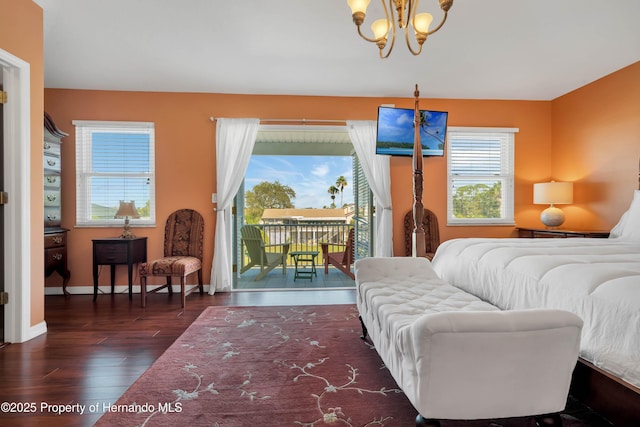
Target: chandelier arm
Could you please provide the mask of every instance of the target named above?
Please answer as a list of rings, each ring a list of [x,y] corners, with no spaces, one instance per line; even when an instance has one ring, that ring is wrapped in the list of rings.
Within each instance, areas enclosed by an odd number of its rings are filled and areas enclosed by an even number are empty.
[[[388,8],[384,0],[380,0],[384,10],[385,14],[385,18],[388,26],[388,30],[384,37],[380,38],[379,41],[384,39],[385,43],[383,44],[378,43],[380,59],[384,59],[388,58],[395,44],[396,34],[395,17],[393,13],[394,10],[393,5],[393,0],[389,0],[389,6]],[[389,45],[388,43],[388,36],[391,32],[391,42]],[[384,49],[388,44],[388,50],[385,55]]]
[[[419,0],[409,0],[408,3],[408,9],[409,7],[407,18],[407,27],[408,27],[410,23],[412,27],[413,25],[415,16],[417,9],[418,11],[419,4]]]
[[[395,26],[394,19],[393,10],[393,3],[392,5],[393,0],[389,0],[389,4],[388,8],[387,5],[384,0],[380,0],[383,7],[383,9],[385,13],[385,19],[386,19],[389,26]],[[391,18],[390,16],[390,12],[388,11],[391,11]]]
[[[409,39],[409,27],[408,24],[405,30],[405,38],[406,44],[410,52],[415,56],[419,55],[420,54],[422,50],[423,44],[418,44],[418,49],[414,50]]]
[[[368,37],[362,33],[361,28],[361,24],[357,24],[357,30],[360,37],[369,42],[378,43],[385,39],[389,32],[382,37],[378,38],[372,38]],[[393,20],[390,20],[389,14],[389,10],[384,0],[380,0],[382,5],[385,13],[385,17],[387,24],[389,28],[395,30],[395,26],[391,24],[393,24]],[[390,8],[393,0],[389,0],[390,4]]]
[[[361,25],[357,25],[357,30],[360,37],[369,42],[378,43],[383,38],[378,39],[370,38],[364,35],[361,31]]]
[[[442,20],[439,25],[432,30],[424,34],[427,36],[428,36],[436,32],[443,26],[446,21],[448,15],[448,11],[444,11],[444,15]]]
[[[413,49],[409,36],[409,28],[411,27],[412,31],[415,32],[414,21],[416,11],[419,5],[419,0],[413,1],[409,0],[408,5],[407,23],[405,27],[405,41],[408,48],[412,55],[416,56],[420,54],[422,50],[422,44],[419,42],[417,50]]]
[[[383,48],[379,49],[381,59],[385,59],[388,58],[395,44],[396,34],[395,24],[392,28],[392,37],[390,45],[389,43],[389,48],[386,54],[383,54]]]

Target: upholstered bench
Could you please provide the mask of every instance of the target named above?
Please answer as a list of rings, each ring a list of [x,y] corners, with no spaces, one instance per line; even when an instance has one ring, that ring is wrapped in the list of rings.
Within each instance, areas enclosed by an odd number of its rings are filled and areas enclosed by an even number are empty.
[[[391,258],[369,258],[355,261],[357,304],[363,328],[363,339],[368,335],[389,371],[418,412],[417,425],[438,425],[438,419],[472,420],[477,419],[535,416],[538,423],[555,424],[561,421],[557,413],[565,408],[572,373],[578,357],[582,320],[574,314],[558,310],[528,310],[504,311],[439,279],[426,258],[395,257]]]

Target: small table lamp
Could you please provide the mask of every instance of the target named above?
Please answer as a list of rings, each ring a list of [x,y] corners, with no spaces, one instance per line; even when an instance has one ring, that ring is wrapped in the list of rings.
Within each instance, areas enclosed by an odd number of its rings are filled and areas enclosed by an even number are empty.
[[[553,205],[558,204],[569,204],[573,202],[573,183],[569,182],[553,182],[539,183],[534,184],[534,204],[550,204],[550,207],[544,210],[541,214],[540,218],[543,224],[548,227],[557,227],[564,223],[565,219],[564,213]]]
[[[130,230],[129,222],[129,218],[141,218],[135,206],[135,201],[126,202],[121,200],[119,207],[114,217],[115,218],[125,218],[124,228],[122,233],[121,238],[129,239],[136,238]]]

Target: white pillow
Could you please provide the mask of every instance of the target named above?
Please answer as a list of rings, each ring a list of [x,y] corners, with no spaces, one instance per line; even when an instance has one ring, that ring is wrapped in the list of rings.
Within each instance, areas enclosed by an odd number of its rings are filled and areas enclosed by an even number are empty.
[[[640,190],[635,190],[633,199],[629,208],[621,217],[618,223],[611,229],[609,238],[616,238],[628,240],[640,241]]]

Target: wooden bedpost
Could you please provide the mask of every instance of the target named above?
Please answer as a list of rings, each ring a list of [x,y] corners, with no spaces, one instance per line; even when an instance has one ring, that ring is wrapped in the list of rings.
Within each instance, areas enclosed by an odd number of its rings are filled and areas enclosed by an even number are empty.
[[[423,159],[420,135],[421,116],[419,106],[419,93],[418,86],[416,83],[414,94],[415,99],[414,104],[414,136],[413,159],[413,176],[414,180],[413,185],[414,201],[413,210],[414,228],[412,238],[412,253],[413,257],[425,257],[426,253],[425,232],[423,226],[424,209],[422,200],[423,188]]]

